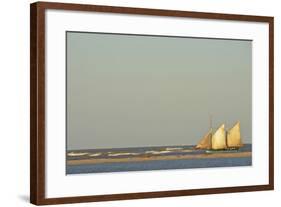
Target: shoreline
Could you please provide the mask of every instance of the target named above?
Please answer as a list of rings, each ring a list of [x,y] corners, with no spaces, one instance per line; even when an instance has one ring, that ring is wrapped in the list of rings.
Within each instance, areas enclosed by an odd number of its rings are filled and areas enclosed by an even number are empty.
[[[231,158],[250,157],[252,154],[252,152],[240,152],[236,153],[221,153],[205,154],[185,155],[174,155],[158,156],[154,156],[144,157],[144,156],[125,158],[104,158],[92,159],[72,160],[67,160],[67,165],[87,165],[92,164],[113,163],[134,162],[158,161],[156,160],[175,160],[194,159],[198,159],[219,158]]]

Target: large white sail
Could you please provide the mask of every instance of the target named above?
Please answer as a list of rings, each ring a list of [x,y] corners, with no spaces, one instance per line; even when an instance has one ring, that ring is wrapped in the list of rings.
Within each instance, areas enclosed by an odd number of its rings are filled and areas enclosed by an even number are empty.
[[[225,125],[223,124],[222,124],[213,135],[212,138],[212,144],[211,142],[212,149],[216,149],[214,150],[221,149],[225,149],[227,148],[226,141]]]
[[[231,147],[235,148],[236,147],[241,147],[242,145],[240,130],[240,122],[238,122],[228,131],[227,136],[227,146],[231,148]]]
[[[211,147],[211,140],[212,134],[211,130],[206,134],[205,135],[200,141],[195,148],[198,149],[210,149]]]

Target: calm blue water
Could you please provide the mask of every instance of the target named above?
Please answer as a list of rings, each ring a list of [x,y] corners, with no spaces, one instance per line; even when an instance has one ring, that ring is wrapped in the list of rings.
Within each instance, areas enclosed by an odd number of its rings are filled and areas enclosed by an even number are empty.
[[[207,168],[214,167],[223,167],[246,166],[252,166],[252,157],[242,157],[240,158],[209,158],[197,159],[175,160],[159,160],[155,161],[133,162],[109,163],[96,164],[82,165],[66,165],[66,174],[94,173],[109,172],[136,171],[156,170],[175,169]],[[112,149],[90,150],[71,151],[70,153],[88,153],[80,156],[68,156],[67,158],[68,160],[87,159],[91,158],[92,159],[105,158],[114,155],[111,159],[128,157],[140,156],[144,154],[155,153],[161,153],[156,156],[178,155],[189,154],[203,154],[206,152],[203,150],[194,150],[192,146],[176,146],[171,147],[155,147],[133,148]],[[244,152],[251,151],[251,145],[247,144],[238,151]],[[136,153],[128,155],[123,153]],[[91,157],[94,153],[95,157]]]
[[[253,163],[251,157],[244,157],[242,158],[214,158],[210,159],[182,160],[164,160],[154,161],[138,162],[116,163],[95,164],[93,165],[71,165],[67,166],[67,174],[91,173],[111,172],[134,171],[157,170],[162,169],[160,170],[169,169],[182,169],[199,168],[222,167],[245,166],[249,166]]]

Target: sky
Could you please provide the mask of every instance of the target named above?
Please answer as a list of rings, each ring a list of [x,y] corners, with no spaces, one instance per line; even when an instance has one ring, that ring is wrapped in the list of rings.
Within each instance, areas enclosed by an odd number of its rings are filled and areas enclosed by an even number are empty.
[[[67,150],[82,149],[113,148],[155,146],[188,145],[196,144],[209,129],[210,125],[210,114],[212,118],[212,127],[215,129],[224,122],[229,130],[236,122],[240,120],[243,143],[251,143],[252,129],[251,119],[252,115],[252,42],[248,40],[208,39],[200,38],[153,36],[113,34],[71,32],[67,32],[67,48],[66,69],[67,75]]]

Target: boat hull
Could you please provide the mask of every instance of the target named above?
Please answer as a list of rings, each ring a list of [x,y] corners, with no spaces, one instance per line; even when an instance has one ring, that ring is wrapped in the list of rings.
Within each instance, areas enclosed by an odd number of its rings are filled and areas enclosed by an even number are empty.
[[[227,149],[218,149],[220,150],[209,149],[204,152],[209,153],[211,153],[209,154],[214,153],[232,153],[239,152],[239,148],[231,148]]]

